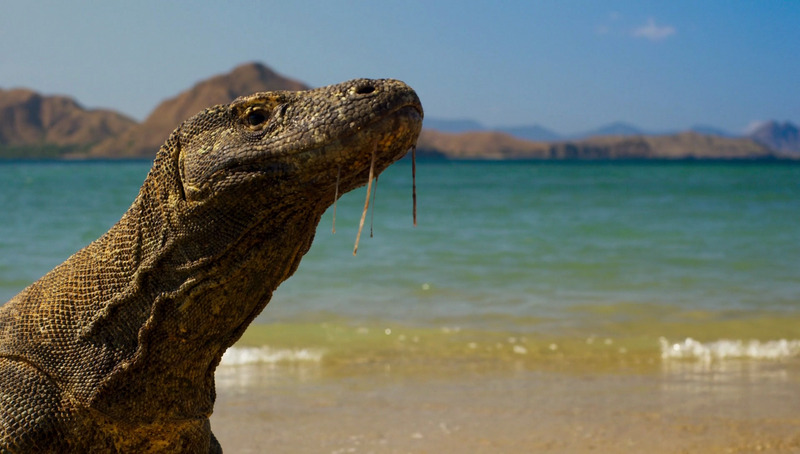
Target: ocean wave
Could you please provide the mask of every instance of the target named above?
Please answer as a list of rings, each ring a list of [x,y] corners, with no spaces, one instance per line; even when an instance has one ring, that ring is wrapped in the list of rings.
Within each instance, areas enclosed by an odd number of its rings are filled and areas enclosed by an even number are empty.
[[[763,342],[756,340],[745,341],[739,340],[728,340],[724,339],[706,343],[697,341],[691,338],[686,338],[683,342],[671,343],[663,337],[659,339],[662,359],[666,360],[677,359],[692,359],[707,362],[735,359],[778,360],[800,356],[800,340],[789,340],[783,339]]]
[[[324,353],[320,350],[308,349],[278,349],[265,346],[260,347],[230,347],[224,354],[220,363],[221,366],[233,366],[251,364],[269,364],[286,363],[313,362],[317,363],[321,361]]]

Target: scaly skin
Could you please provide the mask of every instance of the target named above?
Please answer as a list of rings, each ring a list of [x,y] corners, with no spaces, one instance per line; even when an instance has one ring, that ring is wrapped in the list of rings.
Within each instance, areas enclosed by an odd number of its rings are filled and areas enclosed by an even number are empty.
[[[160,149],[153,166],[132,206],[108,232],[0,307],[0,452],[188,452],[222,452],[208,425],[215,398],[214,372],[223,354],[267,304],[276,286],[293,274],[311,244],[322,213],[334,202],[337,174],[340,170],[339,195],[367,183],[373,151],[376,175],[405,154],[416,141],[421,128],[423,110],[414,91],[399,81],[361,79],[309,91],[257,93],[201,112],[179,126]]]

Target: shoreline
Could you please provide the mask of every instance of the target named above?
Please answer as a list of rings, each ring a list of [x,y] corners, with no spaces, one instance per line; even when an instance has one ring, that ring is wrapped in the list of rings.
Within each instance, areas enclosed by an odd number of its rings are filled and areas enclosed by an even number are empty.
[[[795,361],[727,361],[715,367],[699,366],[697,362],[669,361],[653,372],[568,372],[533,370],[520,365],[496,369],[455,362],[440,364],[408,374],[389,364],[371,363],[332,370],[317,363],[259,364],[221,367],[217,373],[217,403],[210,423],[224,450],[243,453],[264,451],[281,453],[358,452],[391,453],[445,453],[602,452],[606,453],[755,452],[791,453],[800,451],[800,365]]]

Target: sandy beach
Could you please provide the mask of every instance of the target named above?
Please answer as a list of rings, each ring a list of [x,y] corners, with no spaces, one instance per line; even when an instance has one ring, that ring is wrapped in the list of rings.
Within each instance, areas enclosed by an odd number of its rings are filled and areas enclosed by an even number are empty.
[[[609,453],[800,453],[800,392],[796,364],[745,361],[712,367],[695,363],[672,362],[645,372],[600,373],[544,371],[507,367],[495,371],[469,364],[443,364],[421,373],[408,373],[388,365],[370,364],[337,371],[324,370],[320,365],[299,366],[251,365],[219,368],[218,377],[218,399],[211,426],[227,453],[528,453],[532,452]]]

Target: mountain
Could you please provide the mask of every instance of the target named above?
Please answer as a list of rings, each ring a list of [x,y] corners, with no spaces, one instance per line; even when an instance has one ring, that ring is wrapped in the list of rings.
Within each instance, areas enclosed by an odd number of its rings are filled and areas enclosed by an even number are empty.
[[[617,122],[588,131],[567,136],[540,125],[523,125],[508,127],[489,128],[476,121],[469,119],[450,119],[426,118],[424,122],[424,128],[451,133],[476,132],[502,132],[523,140],[540,141],[555,141],[571,139],[575,140],[584,138],[600,136],[635,136],[646,134],[640,128],[626,123]]]
[[[769,159],[776,155],[766,147],[746,138],[730,138],[703,135],[692,132],[669,135],[628,137],[624,136],[602,136],[572,141],[550,142],[536,142],[523,140],[501,132],[491,131],[483,132],[449,133],[423,129],[417,148],[421,156],[432,156],[451,159],[495,159],[588,160],[632,159]]]
[[[507,159],[544,158],[548,147],[546,143],[527,141],[503,132],[493,131],[473,131],[461,133],[450,133],[427,129],[423,129],[417,144],[417,149],[420,156],[433,156],[451,159],[485,159],[496,160]]]
[[[66,154],[84,151],[93,145],[109,138],[117,136],[135,125],[135,121],[116,112],[101,109],[87,110],[73,99],[65,96],[47,96],[25,89],[0,90],[0,157],[9,158],[28,158],[59,157]]]
[[[153,157],[175,127],[193,115],[208,107],[229,102],[237,97],[261,91],[282,90],[303,90],[309,88],[304,83],[281,76],[261,63],[247,63],[234,68],[231,72],[213,77],[197,83],[190,89],[160,103],[142,123],[91,148],[89,154],[93,157]]]
[[[152,157],[174,128],[183,121],[206,107],[227,102],[241,95],[270,90],[300,90],[308,88],[305,84],[282,76],[260,63],[248,63],[234,68],[231,72],[200,81],[191,88],[159,104],[142,123],[137,123],[121,114],[105,110],[87,110],[70,98],[62,96],[46,96],[24,89],[0,90],[0,158],[87,158]],[[418,144],[419,155],[453,159],[561,159],[584,160],[623,159],[737,159],[800,158],[800,147],[797,126],[772,122],[759,125],[749,137],[735,138],[720,130],[704,126],[695,127],[693,131],[677,134],[648,135],[635,126],[618,122],[569,138],[537,125],[509,127],[490,130],[472,120],[440,120],[428,118]]]
[[[764,145],[777,152],[791,154],[800,154],[800,135],[798,132],[798,127],[788,122],[781,123],[774,121],[769,121],[759,125],[749,132],[748,137],[760,144]]]

